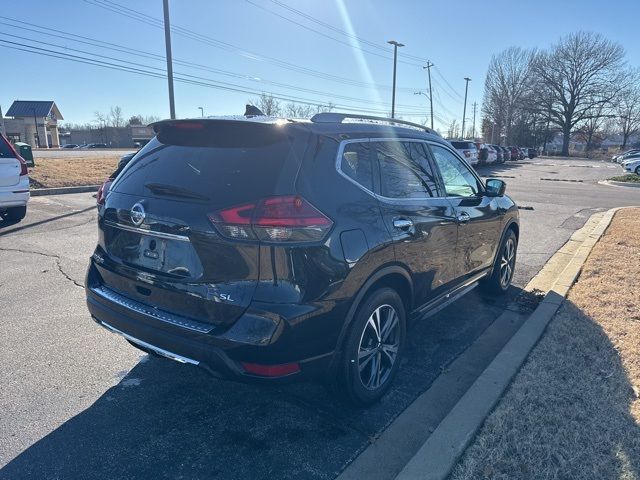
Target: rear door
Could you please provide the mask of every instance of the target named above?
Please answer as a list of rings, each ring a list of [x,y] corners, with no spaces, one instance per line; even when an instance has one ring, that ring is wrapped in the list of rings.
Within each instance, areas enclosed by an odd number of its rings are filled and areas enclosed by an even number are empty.
[[[502,216],[504,212],[499,209],[497,201],[495,197],[486,196],[484,187],[471,168],[466,164],[450,149],[440,144],[430,143],[429,147],[440,174],[447,198],[454,210],[458,226],[457,257],[457,264],[458,276],[464,279],[492,265],[502,225]]]
[[[106,286],[136,300],[175,314],[215,324],[230,324],[242,314],[250,302],[259,277],[259,244],[245,216],[262,199],[292,192],[300,157],[306,146],[306,132],[296,136],[281,127],[250,122],[207,121],[200,123],[179,123],[161,128],[160,133],[134,157],[114,181],[100,217],[100,247],[106,255],[98,267]],[[216,223],[224,218],[224,224]]]
[[[7,186],[12,186],[18,184],[20,179],[21,166],[20,161],[16,158],[15,154],[5,139],[0,135],[0,187]]]
[[[454,212],[450,204],[439,190],[438,182],[423,142],[398,139],[394,140],[372,140],[372,150],[378,166],[380,178],[379,201],[384,222],[391,236],[397,261],[407,266],[412,271],[416,306],[422,305],[449,287],[456,275],[454,257],[457,233]]]

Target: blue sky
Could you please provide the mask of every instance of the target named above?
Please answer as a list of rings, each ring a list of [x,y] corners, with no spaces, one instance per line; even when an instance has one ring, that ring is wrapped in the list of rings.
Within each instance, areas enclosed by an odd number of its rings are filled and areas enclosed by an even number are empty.
[[[484,77],[491,55],[511,45],[545,48],[570,31],[583,30],[596,31],[624,46],[629,64],[640,68],[640,44],[637,40],[637,20],[640,14],[640,1],[620,0],[604,4],[599,1],[501,0],[441,2],[405,0],[170,0],[172,26],[183,28],[184,35],[173,33],[173,59],[201,66],[174,64],[178,76],[202,83],[222,85],[242,92],[175,82],[177,117],[200,116],[200,105],[207,115],[242,113],[245,103],[260,91],[317,103],[332,102],[344,108],[381,112],[390,112],[392,69],[392,49],[385,41],[395,39],[407,45],[399,50],[397,112],[406,119],[422,121],[427,117],[427,97],[413,93],[427,88],[427,78],[420,59],[429,59],[436,65],[432,71],[436,128],[444,130],[453,119],[462,120],[464,77],[470,77],[467,118],[471,118],[471,103],[482,101]],[[164,34],[155,21],[162,18],[162,0],[26,0],[4,2],[0,15],[27,23],[19,24],[0,17],[0,40],[24,44],[89,58],[92,53],[113,58],[100,60],[152,72],[162,73],[164,49]],[[82,123],[93,120],[95,110],[107,112],[112,105],[120,105],[126,117],[138,113],[168,118],[167,80],[57,59],[1,47],[8,44],[0,41],[0,58],[4,67],[0,91],[0,105],[5,113],[14,99],[55,100],[67,122]],[[125,51],[114,51],[53,36],[70,33],[114,44]],[[131,17],[138,16],[118,5],[144,13],[143,22]],[[145,52],[145,56],[132,55],[130,48]],[[330,26],[317,24],[300,13]]]

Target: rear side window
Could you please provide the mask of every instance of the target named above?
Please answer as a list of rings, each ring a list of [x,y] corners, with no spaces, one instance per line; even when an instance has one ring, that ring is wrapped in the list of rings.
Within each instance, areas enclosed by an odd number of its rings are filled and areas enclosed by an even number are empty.
[[[292,152],[293,139],[269,125],[227,126],[217,125],[192,132],[187,129],[183,131],[173,129],[163,132],[141,149],[118,176],[113,187],[114,191],[139,195],[163,195],[203,201],[222,200],[227,204],[242,203],[250,199],[273,195],[284,175],[287,162]]]
[[[0,136],[0,158],[15,158],[15,155],[6,140]]]
[[[355,143],[349,143],[345,145],[340,165],[341,172],[355,182],[370,191],[373,191],[373,171],[371,162],[370,147],[370,143],[360,142]]]
[[[377,142],[373,143],[380,168],[381,186],[381,195],[388,198],[425,198],[438,196],[436,181],[422,144],[418,142],[405,142],[389,141],[387,142]]]

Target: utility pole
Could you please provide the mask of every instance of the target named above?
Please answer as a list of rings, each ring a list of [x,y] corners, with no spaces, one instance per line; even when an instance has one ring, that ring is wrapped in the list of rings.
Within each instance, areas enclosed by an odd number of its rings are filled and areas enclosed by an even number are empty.
[[[473,106],[473,115],[472,134],[472,139],[475,139],[475,132],[476,116],[476,112],[477,102],[474,101]]]
[[[434,120],[433,107],[432,86],[431,81],[430,68],[435,65],[429,61],[428,61],[426,66],[423,66],[423,69],[427,69],[428,73],[429,89],[430,111],[431,123],[431,128],[433,131],[434,127]]]
[[[464,104],[463,113],[462,126],[462,130],[461,135],[464,136],[465,121],[466,113],[467,94],[468,92],[468,84],[471,80],[468,76],[463,79],[466,81],[465,90]]]
[[[169,15],[169,0],[163,0],[164,20],[165,42],[166,51],[167,73],[169,95],[170,113],[170,119],[176,119],[175,111],[174,94],[172,61],[171,42]]]
[[[396,82],[397,57],[397,51],[398,47],[402,47],[405,45],[394,40],[391,40],[386,42],[394,46],[393,74],[392,98],[392,105],[391,118],[395,118],[395,104]]]
[[[32,108],[34,121],[35,133],[35,140],[37,148],[40,148],[40,139],[37,128],[38,128],[36,114],[35,108]]]

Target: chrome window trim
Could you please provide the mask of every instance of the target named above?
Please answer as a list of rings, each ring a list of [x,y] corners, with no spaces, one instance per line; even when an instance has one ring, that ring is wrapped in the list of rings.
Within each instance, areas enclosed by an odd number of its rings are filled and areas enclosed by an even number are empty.
[[[162,232],[153,231],[146,229],[138,227],[126,225],[119,223],[113,222],[105,219],[104,225],[123,230],[137,233],[149,236],[153,236],[161,238],[181,241],[190,242],[189,237],[181,235],[173,234]]]
[[[370,143],[382,141],[391,142],[407,142],[428,143],[426,139],[421,139],[397,137],[385,137],[379,138],[373,137],[369,138],[350,139],[341,141],[339,147],[337,157],[335,163],[335,168],[340,175],[370,195],[379,200],[392,203],[415,204],[423,203],[426,201],[432,201],[445,199],[450,197],[437,196],[439,197],[410,198],[396,198],[384,196],[371,191],[350,177],[341,170],[341,164],[344,151],[346,145],[356,143]],[[451,197],[454,198],[461,198],[459,197]]]

